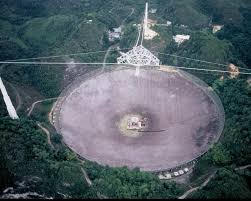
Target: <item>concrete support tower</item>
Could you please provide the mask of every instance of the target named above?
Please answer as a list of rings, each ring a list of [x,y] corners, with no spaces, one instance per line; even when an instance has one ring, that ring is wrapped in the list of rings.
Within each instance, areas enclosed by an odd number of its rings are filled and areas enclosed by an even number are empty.
[[[10,98],[4,85],[0,76],[0,89],[2,93],[5,104],[10,117],[13,119],[19,119],[19,118],[13,105]]]
[[[148,26],[148,2],[146,2],[145,11],[144,24],[143,33],[144,33],[143,37],[145,37],[145,31],[147,30]]]

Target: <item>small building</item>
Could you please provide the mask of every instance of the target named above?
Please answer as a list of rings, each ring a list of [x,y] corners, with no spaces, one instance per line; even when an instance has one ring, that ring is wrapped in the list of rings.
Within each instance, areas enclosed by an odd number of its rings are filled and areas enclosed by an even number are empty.
[[[171,179],[172,178],[171,174],[167,173],[165,175],[166,179]]]
[[[174,172],[174,176],[179,176],[179,173],[178,172]]]
[[[122,35],[122,31],[121,27],[117,27],[119,28],[113,28],[113,31],[109,31],[108,35],[109,33],[109,41],[115,41],[116,39],[120,39]]]
[[[146,119],[144,118],[145,119],[141,119],[138,117],[134,116],[128,119],[127,128],[129,130],[139,130],[145,127],[146,125]]]
[[[113,28],[113,31],[116,33],[122,33],[122,31],[121,27],[117,27],[119,28]]]
[[[166,178],[166,177],[160,174],[159,176],[158,174],[158,178],[161,180]]]
[[[166,179],[171,179],[172,178],[171,174],[167,173],[164,175],[160,174],[159,176],[158,174],[158,178],[161,180]]]
[[[187,28],[189,26],[181,24],[180,27],[183,28]]]
[[[169,26],[173,23],[172,22],[167,20],[166,25]]]
[[[238,76],[240,72],[239,73],[239,68],[233,64],[231,62],[228,67],[230,75],[230,79],[231,77],[232,79],[237,77]]]
[[[190,35],[175,35],[177,36],[173,36],[173,40],[174,39],[177,44],[178,42],[178,46],[179,45],[185,41],[190,39]]]
[[[180,175],[183,175],[184,173],[184,171],[182,170],[180,170],[178,171]]]
[[[213,29],[212,30],[213,34],[219,31],[223,28],[223,25],[212,25]]]
[[[155,14],[157,11],[157,9],[152,9],[154,8],[150,9],[150,13]]]
[[[187,172],[190,170],[188,168],[184,168],[184,171]]]

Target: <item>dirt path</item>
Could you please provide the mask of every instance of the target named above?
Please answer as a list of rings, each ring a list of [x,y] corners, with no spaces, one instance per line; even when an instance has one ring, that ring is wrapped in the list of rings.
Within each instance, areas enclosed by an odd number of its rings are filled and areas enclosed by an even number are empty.
[[[182,196],[178,197],[178,199],[184,199],[190,194],[195,191],[199,190],[206,186],[209,182],[215,175],[217,171],[217,170],[215,171],[209,176],[205,182],[204,182],[199,186],[193,188],[185,192]]]
[[[92,184],[92,182],[88,176],[88,175],[84,169],[85,168],[81,168],[81,170],[83,174],[85,179],[89,186],[93,185]],[[107,199],[109,198],[105,196],[99,192],[97,192],[97,197],[100,199]]]
[[[109,54],[112,49],[116,49],[114,48],[118,45],[116,44],[111,46],[110,46],[106,52],[105,56],[104,57],[102,68],[102,70],[103,72],[106,65],[107,58]],[[123,25],[128,18],[135,12],[135,9],[133,8],[131,8],[131,12],[130,13],[122,22],[120,26],[124,26]]]
[[[210,175],[206,181],[199,186],[192,188],[184,193],[182,196],[178,197],[178,199],[184,199],[190,194],[195,191],[199,190],[206,186],[209,182],[215,175],[217,171],[217,170],[215,171]],[[251,164],[249,164],[247,165],[238,167],[234,169],[236,171],[246,169],[251,167]]]
[[[117,44],[110,46],[107,51],[104,58],[103,63],[102,70],[103,72],[106,65],[105,63],[106,63],[107,58],[109,54],[112,49],[116,49],[114,48],[118,45]],[[131,8],[131,11],[128,15],[122,22],[120,26],[123,26],[125,22],[135,11],[135,9],[133,8]]]
[[[243,166],[241,166],[234,169],[236,171],[246,169],[250,167],[251,167],[251,164]]]
[[[92,184],[92,182],[88,176],[86,172],[82,167],[81,170],[84,176],[86,181],[87,181],[88,185],[91,186]]]
[[[123,25],[128,18],[135,12],[135,9],[133,8],[131,8],[131,13],[123,20],[121,24]]]
[[[102,68],[102,72],[103,72],[106,65],[106,61],[108,56],[110,52],[115,46],[115,45],[111,46],[110,46],[106,52],[103,62]]]
[[[31,107],[26,110],[30,110],[29,111],[27,115],[29,117],[31,114],[33,110],[36,105],[36,104],[47,101],[52,100],[58,99],[56,98],[49,98],[47,99],[39,100],[33,103]]]
[[[41,125],[41,124],[37,122],[37,126],[44,131],[45,134],[46,132],[47,137],[47,141],[50,146],[54,149],[55,149],[54,145],[51,143],[50,134],[51,133],[47,130],[49,129],[47,129]]]

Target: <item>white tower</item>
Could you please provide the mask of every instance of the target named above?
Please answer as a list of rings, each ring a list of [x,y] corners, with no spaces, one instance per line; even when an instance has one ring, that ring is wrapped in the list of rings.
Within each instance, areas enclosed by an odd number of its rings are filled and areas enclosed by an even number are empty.
[[[144,36],[145,34],[146,29],[147,31],[148,25],[148,2],[147,2],[145,7],[145,11],[144,24]]]
[[[140,74],[139,73],[139,67],[142,66],[159,66],[160,64],[160,60],[147,49],[144,47],[143,47],[142,43],[145,36],[146,31],[150,32],[149,31],[147,24],[148,26],[148,3],[146,3],[144,20],[143,23],[141,31],[138,38],[137,43],[134,47],[132,47],[134,48],[126,53],[122,53],[121,51],[121,56],[117,58],[117,63],[120,64],[130,64],[136,66],[137,66],[136,71],[136,75]],[[142,32],[141,45],[138,45],[139,38]]]
[[[0,89],[2,93],[5,104],[10,117],[13,119],[19,119],[19,118],[13,105],[10,98],[4,85],[0,76]]]

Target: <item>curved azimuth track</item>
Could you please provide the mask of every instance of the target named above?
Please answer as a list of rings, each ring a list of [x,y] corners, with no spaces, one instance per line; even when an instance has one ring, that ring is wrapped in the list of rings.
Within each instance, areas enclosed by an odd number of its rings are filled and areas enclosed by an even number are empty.
[[[64,141],[71,149],[84,158],[106,165],[114,167],[125,166],[132,168],[138,167],[143,170],[150,171],[155,171],[166,170],[184,164],[193,160],[198,157],[209,149],[210,145],[217,141],[222,131],[224,123],[224,111],[220,102],[216,94],[202,81],[182,71],[161,71],[160,69],[149,67],[142,68],[139,75],[135,77],[135,67],[131,68],[127,66],[119,65],[107,68],[105,72],[98,71],[94,71],[90,74],[80,77],[69,86],[60,96],[57,106],[58,109],[54,113],[55,126],[58,132],[62,134]],[[146,124],[144,128],[139,130],[130,130],[127,123],[138,118],[144,118]]]

